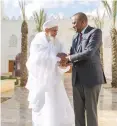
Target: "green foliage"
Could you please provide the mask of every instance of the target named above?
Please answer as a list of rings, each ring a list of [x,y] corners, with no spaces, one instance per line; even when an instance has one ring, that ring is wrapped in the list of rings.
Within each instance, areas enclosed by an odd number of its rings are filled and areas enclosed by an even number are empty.
[[[41,32],[43,29],[43,27],[42,27],[44,23],[46,20],[46,14],[44,10],[45,9],[41,9],[39,13],[35,11],[33,14],[33,16],[36,26],[36,31]]]
[[[16,77],[10,76],[1,76],[0,78],[1,80],[12,79],[18,79]]]
[[[102,29],[102,28],[104,24],[104,22],[105,12],[104,12],[102,17],[101,18],[99,14],[97,9],[97,16],[92,18],[94,19],[93,20],[95,24],[96,28]]]
[[[19,0],[19,6],[22,13],[23,19],[24,20],[25,20],[25,16],[26,18],[25,13],[25,6],[26,4],[25,0],[21,0],[20,2]]]
[[[112,8],[107,1],[108,0],[105,0],[101,2],[103,3],[103,4],[109,17],[109,18],[113,20],[112,25],[115,29],[115,25],[117,14],[117,0],[112,0]]]

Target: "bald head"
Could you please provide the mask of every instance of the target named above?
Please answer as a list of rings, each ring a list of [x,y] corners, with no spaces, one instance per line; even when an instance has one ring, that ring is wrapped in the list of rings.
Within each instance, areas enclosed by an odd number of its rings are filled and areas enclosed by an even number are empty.
[[[83,12],[79,12],[75,14],[72,16],[72,20],[73,28],[77,31],[75,32],[80,32],[87,26],[88,22],[88,20],[86,14],[82,13]]]
[[[82,21],[88,22],[88,20],[86,14],[82,13],[83,12],[79,12],[75,14],[74,13],[73,18],[75,16],[77,18]]]

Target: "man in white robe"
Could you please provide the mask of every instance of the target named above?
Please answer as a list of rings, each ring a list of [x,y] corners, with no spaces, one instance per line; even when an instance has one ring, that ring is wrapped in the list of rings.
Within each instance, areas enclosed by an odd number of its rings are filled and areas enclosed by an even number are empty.
[[[57,21],[53,20],[48,20],[50,21],[45,22],[43,26],[44,32],[38,33],[37,34],[31,43],[30,51],[30,55],[26,64],[28,71],[29,75],[28,80],[26,87],[29,91],[28,102],[29,100],[29,106],[32,110],[32,117],[33,125],[36,126],[71,126],[74,122],[74,113],[67,95],[64,86],[62,82],[62,79],[64,72],[68,71],[70,67],[62,68],[62,64],[59,62],[64,61],[66,55],[64,51],[63,46],[56,37],[58,29],[58,26]]]

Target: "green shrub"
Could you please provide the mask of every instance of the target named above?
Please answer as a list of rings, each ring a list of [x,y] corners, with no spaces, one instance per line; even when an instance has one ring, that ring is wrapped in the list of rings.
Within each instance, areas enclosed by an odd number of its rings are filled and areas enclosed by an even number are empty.
[[[18,79],[16,77],[10,76],[1,76],[0,78],[1,80],[12,79]]]

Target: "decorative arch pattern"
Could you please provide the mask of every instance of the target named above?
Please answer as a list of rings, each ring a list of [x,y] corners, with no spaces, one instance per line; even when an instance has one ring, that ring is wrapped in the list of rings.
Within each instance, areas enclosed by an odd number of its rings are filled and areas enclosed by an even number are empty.
[[[17,36],[13,34],[14,35],[11,35],[9,42],[9,47],[17,47]]]

